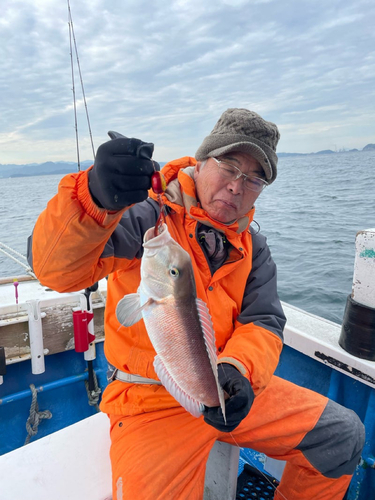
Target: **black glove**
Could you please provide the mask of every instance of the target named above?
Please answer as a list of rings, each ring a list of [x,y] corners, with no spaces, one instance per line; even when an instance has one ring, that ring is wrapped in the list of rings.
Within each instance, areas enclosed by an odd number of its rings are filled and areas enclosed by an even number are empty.
[[[100,207],[109,210],[117,211],[135,203],[143,201],[147,198],[147,192],[151,185],[151,176],[155,170],[159,170],[159,165],[151,160],[154,147],[153,143],[146,143],[138,139],[125,137],[118,133],[109,131],[108,135],[113,139],[101,145],[98,149],[93,168],[89,173],[89,189],[94,202]]]
[[[230,397],[225,401],[226,419],[226,424],[225,424],[222,412],[220,407],[205,407],[203,413],[205,422],[222,432],[230,432],[234,430],[247,415],[249,412],[254,400],[254,393],[250,383],[247,378],[242,375],[234,366],[226,363],[222,363],[218,365],[218,375],[220,384]]]

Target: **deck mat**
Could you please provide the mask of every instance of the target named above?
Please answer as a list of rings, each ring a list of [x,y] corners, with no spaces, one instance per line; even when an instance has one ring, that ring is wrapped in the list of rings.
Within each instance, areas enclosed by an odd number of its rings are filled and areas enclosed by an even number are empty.
[[[248,464],[245,464],[243,471],[238,478],[236,500],[269,500],[273,499],[275,490],[279,483],[275,478],[266,474],[262,475],[258,470]]]

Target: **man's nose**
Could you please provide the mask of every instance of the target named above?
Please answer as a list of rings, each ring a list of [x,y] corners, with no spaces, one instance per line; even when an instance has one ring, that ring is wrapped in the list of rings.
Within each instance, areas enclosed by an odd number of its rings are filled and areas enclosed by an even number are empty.
[[[234,194],[238,194],[242,193],[244,189],[243,182],[243,178],[241,175],[239,178],[235,180],[231,180],[228,184],[228,189]]]

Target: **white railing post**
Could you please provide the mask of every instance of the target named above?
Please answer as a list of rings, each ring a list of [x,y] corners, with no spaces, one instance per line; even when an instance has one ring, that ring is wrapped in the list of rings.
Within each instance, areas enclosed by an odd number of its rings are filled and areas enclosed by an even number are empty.
[[[29,333],[31,357],[32,373],[35,374],[41,374],[45,372],[44,352],[43,341],[42,318],[43,317],[40,310],[39,299],[35,300],[30,300],[26,301],[28,310]]]

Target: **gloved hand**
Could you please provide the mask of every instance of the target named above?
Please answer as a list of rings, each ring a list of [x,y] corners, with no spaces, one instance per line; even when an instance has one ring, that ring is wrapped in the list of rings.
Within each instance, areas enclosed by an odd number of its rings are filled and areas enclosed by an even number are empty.
[[[247,378],[242,375],[234,366],[226,363],[222,363],[218,365],[218,375],[220,384],[230,397],[225,401],[226,419],[226,424],[225,424],[222,412],[220,407],[206,407],[203,413],[205,422],[222,432],[230,432],[234,430],[247,415],[249,412],[254,400],[254,393],[250,383]]]
[[[138,139],[125,137],[118,133],[109,131],[108,135],[113,139],[101,145],[98,149],[93,168],[89,173],[89,189],[94,202],[100,207],[109,210],[117,211],[138,202],[144,201],[147,197],[147,192],[151,185],[151,176],[155,170],[160,170],[159,165],[151,160],[154,147],[153,143],[146,143]]]

